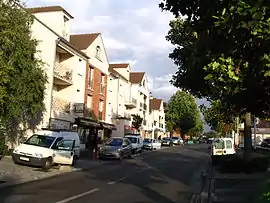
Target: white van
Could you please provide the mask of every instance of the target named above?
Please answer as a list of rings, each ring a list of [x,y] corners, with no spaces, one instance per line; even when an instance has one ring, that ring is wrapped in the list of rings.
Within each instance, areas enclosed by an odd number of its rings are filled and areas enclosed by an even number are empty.
[[[212,161],[219,156],[222,156],[234,154],[236,153],[236,148],[235,150],[233,139],[231,138],[214,138],[211,144],[211,155]]]
[[[80,158],[80,140],[77,132],[68,131],[54,130],[46,129],[48,130],[43,130],[36,133],[29,138],[22,144],[15,148],[12,154],[12,158],[15,164],[25,164],[33,166],[40,166],[45,169],[49,169],[55,164],[71,165],[75,165],[76,161]]]
[[[137,154],[142,152],[143,146],[143,141],[140,135],[125,135],[125,138],[129,139],[129,142],[130,140],[132,146],[132,150],[133,154]]]

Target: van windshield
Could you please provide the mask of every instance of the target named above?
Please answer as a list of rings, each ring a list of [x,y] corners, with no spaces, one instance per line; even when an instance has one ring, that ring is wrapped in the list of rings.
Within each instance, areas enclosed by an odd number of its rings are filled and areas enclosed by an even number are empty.
[[[25,144],[37,146],[48,148],[50,148],[50,147],[55,139],[55,137],[46,136],[44,135],[39,135],[35,134],[33,135],[23,143]]]

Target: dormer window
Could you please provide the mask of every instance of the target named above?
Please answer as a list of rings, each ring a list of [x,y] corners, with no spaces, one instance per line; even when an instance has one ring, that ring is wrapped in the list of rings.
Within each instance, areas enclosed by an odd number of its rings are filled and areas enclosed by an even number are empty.
[[[96,56],[95,57],[99,59],[100,59],[100,46],[97,46],[96,49]]]
[[[145,79],[143,82],[143,86],[145,87]]]

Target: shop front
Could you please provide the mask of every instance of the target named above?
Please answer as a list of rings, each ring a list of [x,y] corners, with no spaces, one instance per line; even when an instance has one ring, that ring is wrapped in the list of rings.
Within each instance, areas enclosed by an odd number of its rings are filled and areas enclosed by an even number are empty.
[[[96,121],[92,119],[88,118],[78,117],[80,118],[76,118],[75,121],[74,125],[78,126],[77,127],[77,130],[80,138],[81,148],[81,150],[90,150],[98,144],[100,139],[100,135],[103,128],[100,123],[99,121]]]

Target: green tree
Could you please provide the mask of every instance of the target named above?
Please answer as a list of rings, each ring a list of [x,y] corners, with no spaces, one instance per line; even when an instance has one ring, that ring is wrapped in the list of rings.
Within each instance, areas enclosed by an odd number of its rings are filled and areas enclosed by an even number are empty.
[[[41,120],[44,107],[43,101],[46,81],[46,77],[42,69],[43,64],[39,59],[35,58],[37,41],[31,37],[31,31],[30,29],[33,23],[33,17],[18,6],[21,2],[14,0],[8,0],[4,1],[0,1],[0,66],[0,123],[1,136],[9,138],[9,140],[15,142],[19,134],[23,135],[23,131],[27,128],[34,128]]]
[[[200,114],[195,98],[190,94],[184,91],[177,91],[170,99],[166,107],[166,115],[167,123],[166,123],[171,129],[175,130],[179,129],[183,137],[186,133],[187,134],[193,130],[193,134],[196,130],[201,131],[201,123]]]
[[[144,119],[139,116],[141,115],[135,114],[132,115],[133,119],[132,124],[136,130],[138,130],[139,133],[140,129],[140,128],[142,124],[143,120]]]
[[[176,47],[170,56],[179,67],[178,71],[173,77],[172,82],[175,86],[187,90],[198,97],[204,97],[210,100],[220,100],[222,105],[226,106],[232,115],[245,115],[245,152],[246,158],[251,150],[251,114],[261,117],[269,115],[270,109],[270,44],[270,2],[263,0],[254,1],[250,0],[206,1],[164,0],[160,5],[161,9],[170,11],[176,16],[182,15],[188,17],[184,20],[179,18],[170,23],[171,29],[168,34],[167,38]]]
[[[204,105],[204,104],[200,106],[201,111],[204,117],[205,122],[210,126],[212,130],[216,131],[218,133],[225,133],[224,131],[226,126],[228,126],[231,128],[227,130],[230,130],[235,128],[235,117],[234,117],[230,114],[228,114],[229,110],[225,108],[219,100],[215,100],[217,101],[212,101],[208,107]]]

